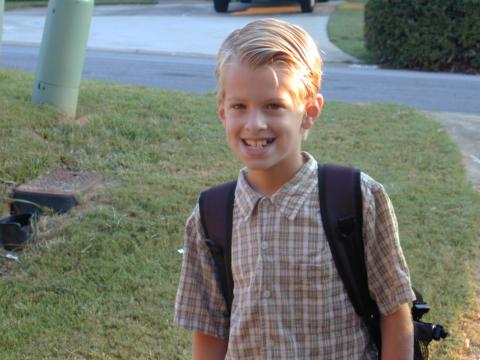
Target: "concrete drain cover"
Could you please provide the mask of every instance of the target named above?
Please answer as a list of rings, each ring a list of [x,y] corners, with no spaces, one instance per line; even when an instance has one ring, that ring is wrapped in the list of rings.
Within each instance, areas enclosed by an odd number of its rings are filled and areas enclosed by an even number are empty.
[[[27,183],[16,188],[13,192],[13,198],[20,200],[12,202],[11,207],[12,213],[18,213],[35,212],[39,210],[39,207],[33,204],[37,204],[41,207],[46,207],[51,209],[58,213],[65,213],[73,207],[77,205],[80,197],[84,198],[88,198],[102,181],[101,177],[95,174],[81,171],[74,171],[63,169],[56,169],[48,174],[39,177]]]

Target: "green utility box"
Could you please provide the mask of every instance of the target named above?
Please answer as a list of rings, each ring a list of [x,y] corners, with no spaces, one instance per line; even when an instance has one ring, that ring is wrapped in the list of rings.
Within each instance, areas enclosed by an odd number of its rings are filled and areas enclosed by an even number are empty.
[[[76,113],[77,102],[90,26],[94,5],[94,0],[49,0],[48,9],[42,40],[32,96],[32,102],[37,104],[46,103],[54,106],[68,115],[74,117]]]

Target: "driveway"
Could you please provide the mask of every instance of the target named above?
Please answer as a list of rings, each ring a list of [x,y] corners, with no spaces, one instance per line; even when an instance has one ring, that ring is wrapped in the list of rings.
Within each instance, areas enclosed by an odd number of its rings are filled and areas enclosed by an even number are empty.
[[[439,121],[444,127],[448,133],[458,145],[462,153],[468,177],[477,191],[480,191],[480,115],[474,114],[450,113],[441,112],[439,113],[432,113],[435,120]]]

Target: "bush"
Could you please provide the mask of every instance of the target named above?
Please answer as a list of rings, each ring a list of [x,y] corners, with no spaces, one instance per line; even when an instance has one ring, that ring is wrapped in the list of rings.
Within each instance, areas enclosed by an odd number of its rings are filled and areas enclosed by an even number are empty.
[[[367,48],[371,51],[376,62],[390,67],[439,71],[440,70],[472,72],[480,72],[480,0],[369,0],[365,9],[365,39]]]

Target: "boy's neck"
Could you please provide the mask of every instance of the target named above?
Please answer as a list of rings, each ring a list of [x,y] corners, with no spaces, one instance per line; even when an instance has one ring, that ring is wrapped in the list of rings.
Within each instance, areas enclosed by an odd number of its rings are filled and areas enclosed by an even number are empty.
[[[294,177],[300,169],[306,160],[303,155],[299,155],[298,161],[292,162],[290,166],[286,169],[283,167],[272,168],[264,170],[259,170],[247,169],[247,173],[246,175],[248,182],[253,189],[259,193],[266,196],[271,195],[278,191],[280,188]]]

